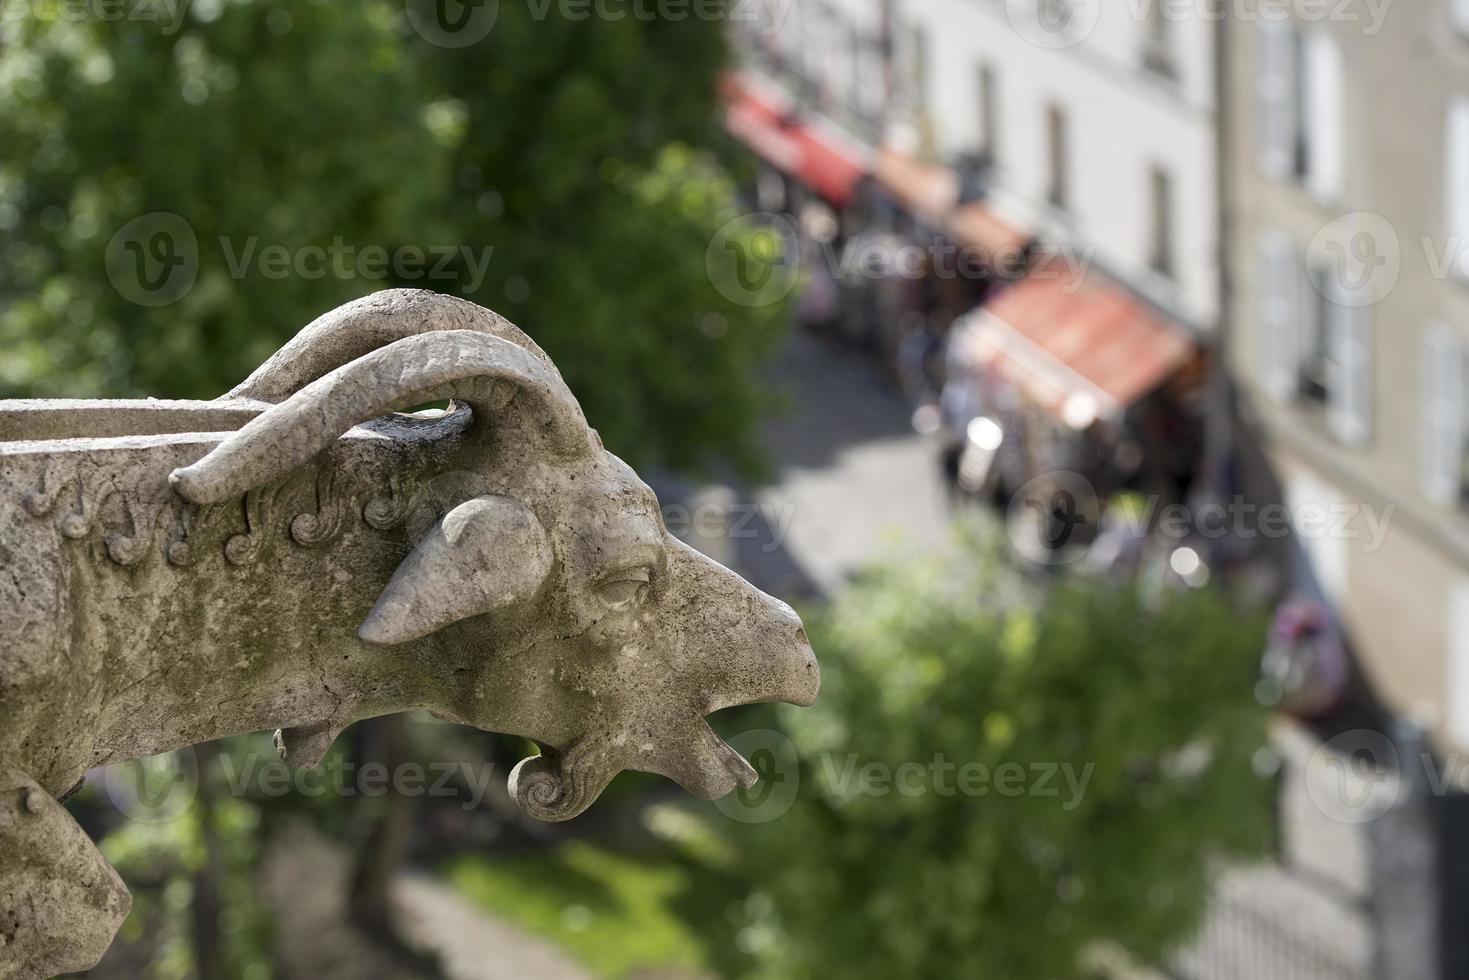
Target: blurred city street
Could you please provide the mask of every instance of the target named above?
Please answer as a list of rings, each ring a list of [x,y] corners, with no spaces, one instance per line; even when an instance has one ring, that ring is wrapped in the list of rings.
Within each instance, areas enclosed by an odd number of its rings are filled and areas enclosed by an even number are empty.
[[[757,582],[780,594],[815,592],[829,596],[863,566],[893,555],[936,552],[948,546],[950,512],[945,500],[937,440],[916,434],[910,423],[911,409],[870,359],[802,331],[793,331],[768,376],[789,406],[762,426],[762,441],[778,474],[775,482],[755,492],[754,502],[767,523],[758,538],[736,541],[739,561]],[[765,536],[768,529],[777,529],[777,540]]]

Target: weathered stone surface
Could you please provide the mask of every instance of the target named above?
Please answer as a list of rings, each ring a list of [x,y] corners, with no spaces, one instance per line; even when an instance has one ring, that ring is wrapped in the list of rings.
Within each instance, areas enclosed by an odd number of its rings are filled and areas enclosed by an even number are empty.
[[[30,778],[12,768],[0,765],[0,978],[48,977],[90,968],[102,956],[131,907],[131,899],[121,880],[61,804]]]
[[[660,773],[711,799],[755,778],[752,768],[710,730],[703,716],[722,707],[767,700],[811,703],[819,672],[795,613],[668,534],[653,494],[624,463],[605,451],[551,362],[512,325],[479,306],[421,291],[393,290],[368,297],[319,318],[234,392],[217,402],[0,402],[0,775],[0,943],[1,976],[33,977],[87,966],[101,954],[126,909],[126,892],[55,799],[92,767],[224,736],[272,728],[288,762],[314,765],[343,727],[362,717],[424,707],[450,720],[534,739],[543,750],[511,774],[513,796],[542,820],[578,815],[623,768]],[[448,412],[394,414],[409,407],[452,398]],[[52,936],[74,939],[63,959]]]

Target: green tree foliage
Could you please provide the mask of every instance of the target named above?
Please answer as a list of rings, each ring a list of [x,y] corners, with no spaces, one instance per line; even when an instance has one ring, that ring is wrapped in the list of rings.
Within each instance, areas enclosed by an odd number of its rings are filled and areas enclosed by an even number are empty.
[[[766,976],[1055,978],[1085,976],[1091,955],[1110,944],[1146,961],[1161,957],[1199,922],[1212,858],[1258,854],[1271,840],[1270,782],[1255,773],[1267,721],[1251,692],[1263,628],[1219,595],[1204,591],[1148,597],[1132,586],[1064,581],[1041,599],[1021,602],[998,575],[978,570],[993,559],[973,557],[938,567],[889,569],[857,585],[810,626],[824,671],[822,696],[813,708],[783,713],[801,761],[799,792],[787,813],[750,827],[740,852],[761,892],[749,906]]]
[[[311,318],[343,301],[380,288],[409,284],[462,295],[510,316],[550,351],[610,447],[634,462],[693,466],[714,450],[750,462],[748,432],[764,401],[750,374],[784,318],[778,304],[747,308],[720,296],[704,269],[705,248],[735,212],[731,184],[701,147],[718,146],[714,81],[725,59],[720,23],[701,18],[567,18],[563,4],[490,0],[494,29],[465,48],[436,43],[408,17],[431,18],[430,1],[156,0],[154,4],[26,5],[0,23],[0,394],[213,397],[228,389]],[[183,256],[180,279],[150,305],[116,284],[128,261]],[[167,248],[156,256],[121,252],[116,236],[142,215],[145,246],[157,236],[158,213],[180,216]]]

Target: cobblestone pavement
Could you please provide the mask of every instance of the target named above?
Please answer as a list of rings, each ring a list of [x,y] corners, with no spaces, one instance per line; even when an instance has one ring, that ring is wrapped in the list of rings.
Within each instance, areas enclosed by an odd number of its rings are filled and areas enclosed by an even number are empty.
[[[733,504],[728,534],[690,535],[693,543],[736,568],[762,588],[787,600],[832,595],[850,575],[881,557],[905,553],[931,553],[946,547],[950,537],[937,438],[917,435],[910,425],[911,408],[866,355],[793,329],[784,349],[768,370],[767,379],[786,401],[785,410],[764,422],[760,441],[775,472],[774,480],[763,487],[719,491],[714,495],[721,506]],[[662,500],[690,508],[690,525],[696,525],[700,505],[711,502],[710,492],[671,481],[656,481]]]
[[[1373,965],[1368,842],[1364,826],[1334,818],[1313,797],[1306,778],[1318,744],[1314,736],[1296,723],[1281,721],[1273,727],[1273,742],[1283,762],[1279,806],[1281,845],[1280,860],[1227,869],[1216,878],[1207,917],[1199,936],[1174,960],[1174,975],[1182,980],[1369,980]]]
[[[259,878],[263,893],[272,906],[291,911],[276,918],[276,954],[281,976],[287,980],[323,977],[354,977],[363,980],[423,980],[425,973],[391,963],[377,947],[362,942],[348,921],[346,903],[349,868],[345,849],[302,824],[271,841]],[[401,877],[395,889],[406,941],[436,961],[445,980],[592,980],[590,975],[552,944],[531,936],[475,907],[444,884],[416,873]]]

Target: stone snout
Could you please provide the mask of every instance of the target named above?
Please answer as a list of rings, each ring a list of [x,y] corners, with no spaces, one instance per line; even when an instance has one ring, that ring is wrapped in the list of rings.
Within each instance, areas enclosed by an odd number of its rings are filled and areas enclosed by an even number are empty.
[[[482,729],[522,734],[539,742],[544,753],[516,770],[516,797],[529,812],[544,819],[566,819],[583,811],[619,771],[633,769],[664,774],[702,798],[715,798],[754,781],[754,770],[711,731],[703,716],[726,707],[772,701],[810,705],[819,689],[819,669],[795,611],[676,539],[662,526],[655,498],[621,462],[606,454],[589,476],[601,487],[619,486],[625,510],[569,524],[566,511],[586,507],[574,494],[543,499],[544,520],[518,499],[494,494],[473,498],[450,510],[402,562],[358,633],[365,643],[389,647],[434,636],[445,655],[444,668],[464,681],[436,710]]]

